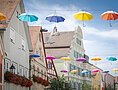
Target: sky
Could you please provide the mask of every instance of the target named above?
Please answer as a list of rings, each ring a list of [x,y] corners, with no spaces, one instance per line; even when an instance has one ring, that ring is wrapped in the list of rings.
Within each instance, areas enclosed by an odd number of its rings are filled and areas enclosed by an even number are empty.
[[[117,6],[118,0],[24,0],[24,2],[26,10],[27,13],[31,13],[39,17],[39,19],[37,22],[29,23],[31,25],[39,25],[49,30],[50,31],[52,31],[53,27],[56,25],[58,29],[58,31],[67,31],[74,30],[78,25],[81,26],[84,38],[83,39],[84,44],[85,52],[90,58],[95,57],[101,57],[102,59],[102,60],[98,62],[90,61],[91,63],[96,65],[100,68],[104,70],[109,70],[111,74],[116,75],[118,75],[118,74],[116,74],[111,70],[114,68],[118,68],[118,61],[112,62],[106,60],[106,57],[110,56],[114,56],[118,58],[118,33],[118,20],[112,21],[111,20],[112,26],[111,28],[109,25],[109,21],[102,20],[100,17],[100,16],[103,12],[111,10],[114,11],[118,12],[118,4]],[[84,28],[82,25],[82,21],[77,21],[73,18],[73,14],[82,10],[89,12],[93,15],[93,20],[87,21],[85,23],[86,26]],[[63,16],[66,20],[63,22],[57,24],[51,23],[45,20],[45,17],[51,14],[55,14],[54,13],[56,10],[56,14],[59,15]]]

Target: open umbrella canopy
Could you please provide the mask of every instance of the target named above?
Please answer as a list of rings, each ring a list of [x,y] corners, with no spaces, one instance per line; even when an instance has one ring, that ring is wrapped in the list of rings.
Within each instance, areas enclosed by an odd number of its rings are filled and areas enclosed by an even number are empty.
[[[79,71],[77,70],[71,70],[70,73],[73,74],[77,73]]]
[[[31,54],[30,57],[32,58],[34,58],[32,57],[37,58],[41,56],[37,54]]]
[[[118,13],[114,11],[107,11],[101,14],[101,18],[104,20],[114,20],[118,19]]]
[[[6,16],[2,13],[0,13],[0,20],[6,20]]]
[[[54,14],[52,14],[46,17],[46,19],[47,21],[52,22],[59,23],[60,22],[64,22],[65,18],[61,16],[58,16]]]
[[[46,56],[47,57],[45,58],[50,60],[57,59],[53,56]]]
[[[93,16],[91,13],[83,11],[81,11],[76,13],[72,16],[77,20],[86,21],[86,20],[90,20],[94,17]]]
[[[83,62],[87,61],[86,60],[85,58],[77,58],[76,61]]]
[[[114,72],[118,72],[118,68],[114,68],[112,69]]]
[[[94,57],[90,59],[93,61],[98,61],[103,60],[99,57]]]
[[[103,73],[109,73],[109,71],[103,71]]]
[[[60,60],[68,61],[73,60],[69,57],[61,57]]]
[[[107,60],[112,61],[117,61],[117,58],[112,56],[110,56],[106,58]]]
[[[65,70],[62,70],[59,72],[64,72],[65,73],[69,71]]]
[[[94,69],[90,72],[99,72],[101,70],[97,69]]]
[[[113,11],[107,11],[101,14],[101,18],[104,20],[109,20],[109,24],[111,28],[112,24],[111,26],[111,20],[115,20],[118,19],[118,13]]]
[[[37,21],[38,19],[38,17],[32,14],[24,13],[23,13],[19,15],[18,18],[20,21],[31,22]]]
[[[90,73],[86,70],[84,70],[80,73],[84,74],[88,74]]]

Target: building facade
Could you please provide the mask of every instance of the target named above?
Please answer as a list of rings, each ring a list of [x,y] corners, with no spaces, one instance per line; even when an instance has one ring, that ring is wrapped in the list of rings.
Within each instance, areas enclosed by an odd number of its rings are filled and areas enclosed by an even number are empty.
[[[24,12],[23,0],[15,0],[11,1],[7,0],[2,0],[2,4],[0,4],[4,6],[2,6],[3,11],[7,18],[6,23],[0,24],[0,28],[3,28],[7,30],[5,31],[4,32],[3,38],[4,50],[4,55],[2,60],[3,62],[3,64],[2,64],[4,68],[2,69],[3,71],[3,76],[2,74],[3,80],[3,90],[28,90],[29,88],[28,83],[26,84],[28,85],[21,84],[20,80],[26,80],[24,81],[28,82],[29,75],[29,51],[31,48],[31,44],[29,38],[28,26],[27,23],[22,22],[18,20],[17,16],[22,13]],[[12,76],[9,76],[10,75]]]
[[[42,39],[41,32],[40,33],[41,27],[39,26],[30,26],[29,29],[31,40],[32,46],[32,50],[33,48],[32,52],[29,53],[32,54],[36,54],[40,56],[37,58],[31,58],[31,68],[32,66],[31,71],[31,75],[33,83],[32,88],[31,86],[32,89],[30,90],[44,90],[44,89],[46,86],[40,83],[34,82],[33,79],[35,76],[38,77],[43,78],[41,79],[47,80],[47,71],[45,61],[45,57],[43,45]]]
[[[53,56],[57,59],[55,60],[54,61],[59,77],[60,76],[64,75],[66,77],[67,81],[68,81],[72,83],[72,87],[76,89],[77,90],[81,90],[82,88],[82,86],[83,82],[87,80],[89,82],[91,82],[91,78],[90,75],[83,75],[81,72],[84,70],[88,70],[89,73],[90,71],[90,70],[86,68],[86,64],[82,63],[76,61],[76,59],[82,57],[84,58],[85,56],[85,51],[83,45],[83,36],[82,31],[80,27],[78,27],[74,30],[76,31],[61,32],[60,31],[58,35],[54,35],[50,37],[50,33],[45,33],[44,36],[45,44],[46,54],[49,55]],[[67,61],[60,60],[61,56],[62,57],[69,57],[73,60]],[[70,71],[72,70],[77,70],[78,72],[74,74],[71,74]],[[68,72],[69,73],[64,73],[60,71],[62,70],[67,70]]]

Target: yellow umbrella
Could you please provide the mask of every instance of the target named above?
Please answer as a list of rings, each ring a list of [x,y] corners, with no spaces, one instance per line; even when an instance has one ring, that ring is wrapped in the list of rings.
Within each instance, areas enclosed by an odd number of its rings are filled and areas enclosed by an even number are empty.
[[[0,20],[6,20],[6,16],[2,13],[0,13]]]
[[[77,73],[79,71],[77,70],[71,70],[70,73],[73,74]]]
[[[111,70],[114,70],[112,71],[118,72],[118,68],[115,68]]]
[[[69,57],[61,57],[60,60],[68,61],[73,60]]]
[[[95,58],[91,58],[91,60],[96,61],[98,61],[103,60],[99,57],[93,57]]]
[[[90,20],[94,17],[93,16],[91,13],[83,11],[81,11],[79,12],[74,14],[73,17],[77,20],[83,21],[83,26],[85,26],[84,23],[84,21]]]

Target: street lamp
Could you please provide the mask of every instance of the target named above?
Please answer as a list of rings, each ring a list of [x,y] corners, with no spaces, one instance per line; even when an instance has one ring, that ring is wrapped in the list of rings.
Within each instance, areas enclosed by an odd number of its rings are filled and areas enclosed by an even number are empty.
[[[9,68],[11,72],[15,74],[15,69],[16,69],[14,65],[12,64],[10,68]]]

